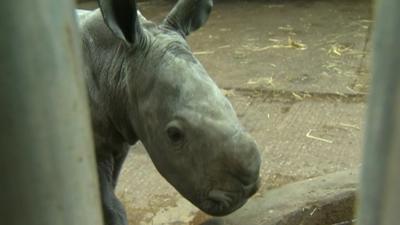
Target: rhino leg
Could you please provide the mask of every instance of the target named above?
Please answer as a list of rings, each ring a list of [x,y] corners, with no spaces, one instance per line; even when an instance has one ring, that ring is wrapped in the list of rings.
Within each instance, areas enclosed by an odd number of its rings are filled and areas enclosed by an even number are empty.
[[[128,144],[127,146],[123,147],[123,149],[113,154],[113,159],[114,163],[113,170],[113,188],[115,189],[122,166],[124,161],[127,156],[129,148]]]
[[[97,164],[99,177],[100,189],[101,198],[105,225],[128,225],[126,213],[124,208],[121,202],[119,201],[114,192],[117,181],[118,175],[123,163],[127,153],[127,151],[122,152],[117,155],[113,154],[102,155],[97,157]]]

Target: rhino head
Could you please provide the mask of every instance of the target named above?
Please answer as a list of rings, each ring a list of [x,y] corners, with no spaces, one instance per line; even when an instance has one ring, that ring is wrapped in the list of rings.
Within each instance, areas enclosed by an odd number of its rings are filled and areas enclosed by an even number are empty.
[[[179,0],[160,25],[147,20],[138,13],[135,1],[129,0],[99,0],[100,7],[106,24],[118,42],[118,52],[120,60],[119,74],[122,78],[120,86],[126,97],[123,107],[127,116],[126,125],[133,131],[134,135],[125,135],[127,142],[134,143],[137,137],[143,144],[160,174],[183,196],[203,211],[214,216],[226,215],[241,207],[257,190],[259,182],[260,155],[255,141],[241,125],[231,104],[220,90],[199,61],[195,58],[186,41],[186,37],[205,23],[213,6],[212,0]]]

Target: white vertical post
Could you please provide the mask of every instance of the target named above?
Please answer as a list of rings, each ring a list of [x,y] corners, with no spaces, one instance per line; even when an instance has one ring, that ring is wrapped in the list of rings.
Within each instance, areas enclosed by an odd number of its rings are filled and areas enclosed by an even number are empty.
[[[0,201],[0,225],[102,225],[102,221],[94,154],[87,101],[83,83],[80,44],[74,19],[73,1],[65,0],[23,0],[19,1],[4,0],[0,2]]]
[[[363,165],[358,224],[361,225],[396,225],[400,224],[400,41],[400,0],[377,0],[377,4],[375,30],[374,28],[373,63],[373,80],[369,102],[365,140]]]

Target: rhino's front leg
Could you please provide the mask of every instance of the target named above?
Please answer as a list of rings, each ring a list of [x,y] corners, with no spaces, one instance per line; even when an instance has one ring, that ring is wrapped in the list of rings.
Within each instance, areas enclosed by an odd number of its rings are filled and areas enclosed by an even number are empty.
[[[105,225],[126,225],[128,224],[125,210],[123,206],[116,196],[114,192],[119,172],[128,151],[124,151],[117,154],[108,153],[110,154],[102,154],[97,156],[97,163],[99,178],[100,190],[103,212]]]
[[[122,168],[123,163],[125,160],[125,159],[127,156],[130,146],[131,145],[125,144],[120,151],[114,152],[113,157],[114,166],[113,167],[113,186],[115,190],[117,183],[120,172]]]

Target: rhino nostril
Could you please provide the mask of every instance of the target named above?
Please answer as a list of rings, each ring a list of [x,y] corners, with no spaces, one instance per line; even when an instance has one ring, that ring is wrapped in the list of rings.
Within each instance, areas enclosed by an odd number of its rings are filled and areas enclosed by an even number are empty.
[[[235,178],[244,186],[248,186],[254,184],[258,181],[259,177],[259,166],[258,162],[252,162],[251,164],[246,165],[246,167],[242,166],[242,167],[237,169],[235,174],[234,175]]]
[[[244,192],[246,197],[248,198],[255,194],[258,190],[260,186],[260,181],[259,179],[254,183],[243,187]]]
[[[237,176],[237,178],[242,185],[245,186],[249,186],[253,184],[254,184],[254,183],[257,179],[252,178],[255,176],[247,175],[243,175],[241,176]]]
[[[232,201],[232,199],[229,195],[229,194],[223,191],[217,190],[211,190],[209,193],[208,198],[213,201],[217,203],[223,204],[222,205],[223,207],[228,208],[230,205]]]
[[[261,157],[256,143],[251,139],[245,135],[244,136],[245,140],[241,140],[241,144],[238,147],[237,154],[235,158],[237,164],[235,170],[236,176],[244,185],[248,185],[252,184],[256,182],[259,176],[259,171],[261,163]]]

